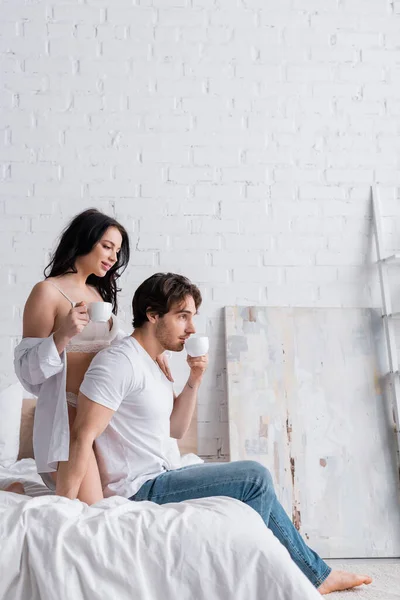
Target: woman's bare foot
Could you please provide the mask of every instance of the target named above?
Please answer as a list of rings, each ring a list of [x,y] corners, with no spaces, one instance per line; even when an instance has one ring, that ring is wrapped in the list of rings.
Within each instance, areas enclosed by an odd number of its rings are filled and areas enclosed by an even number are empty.
[[[5,489],[4,491],[11,492],[24,495],[25,493],[23,485],[19,482],[14,482]]]
[[[321,595],[329,594],[331,592],[349,589],[364,584],[369,584],[373,581],[371,577],[364,575],[359,575],[343,571],[332,570],[327,578],[318,589]]]

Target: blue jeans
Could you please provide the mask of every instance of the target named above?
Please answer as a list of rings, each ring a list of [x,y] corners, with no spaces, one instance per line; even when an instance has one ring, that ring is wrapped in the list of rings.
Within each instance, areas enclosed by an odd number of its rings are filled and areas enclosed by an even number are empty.
[[[130,500],[137,501],[150,501],[160,504],[179,502],[190,499],[218,496],[226,496],[240,500],[258,512],[267,526],[287,549],[291,557],[298,566],[315,587],[319,587],[331,572],[331,568],[312,550],[305,543],[276,497],[271,476],[268,470],[256,461],[238,461],[229,463],[209,463],[192,465],[175,470],[167,471],[153,479],[146,482]]]

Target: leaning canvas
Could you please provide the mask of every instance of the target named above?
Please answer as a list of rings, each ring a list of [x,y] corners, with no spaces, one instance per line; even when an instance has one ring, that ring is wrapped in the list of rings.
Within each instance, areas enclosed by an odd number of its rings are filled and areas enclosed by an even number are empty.
[[[242,307],[225,307],[230,449],[230,460],[257,460],[271,470],[279,499],[310,546],[326,558],[377,557],[400,557],[400,506],[399,475],[390,398],[385,384],[387,368],[381,315],[375,309]]]

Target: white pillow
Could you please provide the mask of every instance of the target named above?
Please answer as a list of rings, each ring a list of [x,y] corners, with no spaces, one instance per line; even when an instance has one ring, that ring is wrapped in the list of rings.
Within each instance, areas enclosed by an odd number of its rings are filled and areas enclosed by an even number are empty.
[[[9,386],[0,392],[0,466],[8,467],[16,462],[19,451],[19,441],[22,403],[23,397],[23,388],[19,382]]]

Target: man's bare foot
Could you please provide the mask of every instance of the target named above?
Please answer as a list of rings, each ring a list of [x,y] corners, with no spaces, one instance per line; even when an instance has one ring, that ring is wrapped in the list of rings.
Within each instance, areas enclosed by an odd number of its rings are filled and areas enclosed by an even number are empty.
[[[359,575],[343,571],[332,570],[326,580],[319,586],[318,590],[322,596],[323,595],[336,591],[344,590],[359,586],[363,584],[369,584],[373,581],[371,577],[364,575]]]
[[[24,495],[25,493],[23,485],[19,482],[14,482],[5,489],[4,491],[11,492]]]

